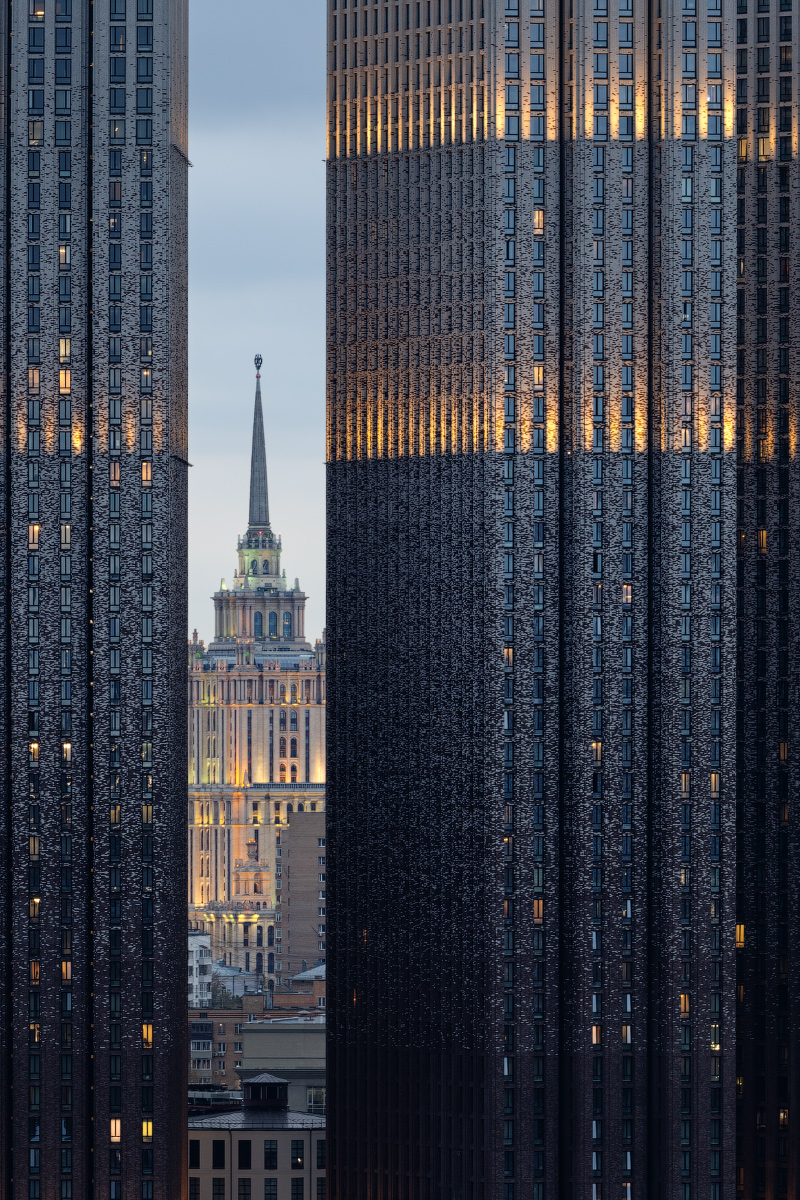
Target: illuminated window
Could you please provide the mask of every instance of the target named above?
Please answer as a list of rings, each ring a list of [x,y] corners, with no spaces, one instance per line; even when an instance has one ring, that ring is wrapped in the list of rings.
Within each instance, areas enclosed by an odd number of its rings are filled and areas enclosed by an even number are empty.
[[[680,997],[680,1010],[682,1016],[688,1016],[690,1013],[690,994],[686,993],[682,993]]]
[[[152,1119],[142,1119],[142,1138],[143,1142],[152,1142],[153,1138],[153,1123]]]
[[[632,602],[632,585],[628,583],[623,583],[622,588],[622,601],[623,605],[630,605]]]
[[[539,897],[533,899],[533,915],[534,923],[539,924],[543,923],[543,908],[544,902],[543,898]]]
[[[121,1140],[121,1118],[110,1118],[110,1141],[113,1143],[119,1143]]]
[[[62,394],[69,394],[71,390],[71,370],[67,368],[59,370],[59,392]]]
[[[592,1044],[598,1046],[602,1044],[602,1025],[596,1024],[592,1026]]]
[[[142,1029],[143,1049],[153,1049],[153,1025],[150,1023],[144,1023]]]
[[[745,928],[744,924],[737,924],[735,933],[736,943],[736,948],[739,949],[743,948],[745,941]]]
[[[632,1038],[632,1026],[627,1024],[623,1024],[622,1029],[622,1042],[627,1045],[631,1044]]]
[[[711,1051],[719,1051],[720,1047],[720,1028],[719,1024],[711,1024]]]
[[[71,961],[65,961],[67,960],[61,962],[61,977],[62,983],[68,983],[72,980],[72,975],[71,971],[72,965]]]

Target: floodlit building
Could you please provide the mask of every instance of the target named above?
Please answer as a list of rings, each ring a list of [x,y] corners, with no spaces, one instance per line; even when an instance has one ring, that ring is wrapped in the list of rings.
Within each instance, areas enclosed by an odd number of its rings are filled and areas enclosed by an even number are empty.
[[[281,564],[282,542],[270,522],[259,356],[252,440],[249,513],[246,533],[238,538],[236,571],[230,588],[224,581],[214,597],[215,638],[207,647],[196,639],[189,645],[189,926],[210,933],[213,961],[251,973],[273,985],[325,957],[325,643],[305,641],[305,596],[296,579],[290,587]]]

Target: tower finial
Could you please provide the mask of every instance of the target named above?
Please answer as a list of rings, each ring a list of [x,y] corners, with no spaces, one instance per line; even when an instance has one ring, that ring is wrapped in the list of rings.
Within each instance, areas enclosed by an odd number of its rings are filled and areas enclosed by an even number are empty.
[[[249,527],[265,528],[269,526],[269,517],[267,471],[261,391],[261,379],[260,370],[263,360],[260,354],[255,357],[257,373],[251,459],[251,470],[249,516]]]

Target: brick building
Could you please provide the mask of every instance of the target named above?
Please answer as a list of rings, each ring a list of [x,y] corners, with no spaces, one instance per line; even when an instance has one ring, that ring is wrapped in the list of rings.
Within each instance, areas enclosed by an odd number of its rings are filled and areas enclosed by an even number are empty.
[[[0,1058],[0,1196],[173,1200],[185,1193],[185,909],[187,353],[187,9],[186,0],[31,0],[3,7],[0,16],[5,154],[1,157],[5,265],[2,289],[3,354],[0,441],[3,445],[0,679],[2,921],[0,931],[2,1054]]]
[[[243,1068],[243,1037],[245,1029],[254,1022],[277,1021],[294,1016],[312,1016],[324,1012],[326,1001],[325,967],[321,966],[297,975],[267,992],[256,995],[243,995],[240,1008],[190,1008],[188,1016],[190,1034],[189,1085],[207,1084],[222,1085],[231,1091],[240,1088],[239,1070]]]

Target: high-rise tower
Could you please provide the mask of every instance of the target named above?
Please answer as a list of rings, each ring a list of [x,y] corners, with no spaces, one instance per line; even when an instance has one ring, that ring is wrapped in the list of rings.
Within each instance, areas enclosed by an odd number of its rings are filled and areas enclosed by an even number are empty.
[[[455,0],[370,4],[331,2],[328,15],[329,997],[332,1197],[548,1198],[797,1196],[798,1189],[797,786],[791,730],[796,711],[797,473],[797,80],[791,0],[568,0]]]
[[[0,706],[3,770],[0,844],[3,883],[0,1114],[3,1141],[1,1197],[172,1200],[185,1194],[185,1068],[186,426],[186,93],[187,5],[181,0],[29,0],[2,8],[5,269],[3,275],[2,521],[3,702]]]
[[[261,356],[257,356],[247,533],[237,538],[237,567],[230,588],[224,579],[214,598],[215,632],[208,647],[194,639],[189,646],[189,927],[210,933],[213,960],[253,972],[272,988],[307,963],[324,959],[326,922],[324,826],[325,792],[325,642],[308,643],[305,632],[306,596],[296,578],[291,586],[281,565],[282,538],[271,528],[261,387]],[[322,840],[311,859],[297,842],[310,829]],[[300,885],[312,865],[314,888]]]

